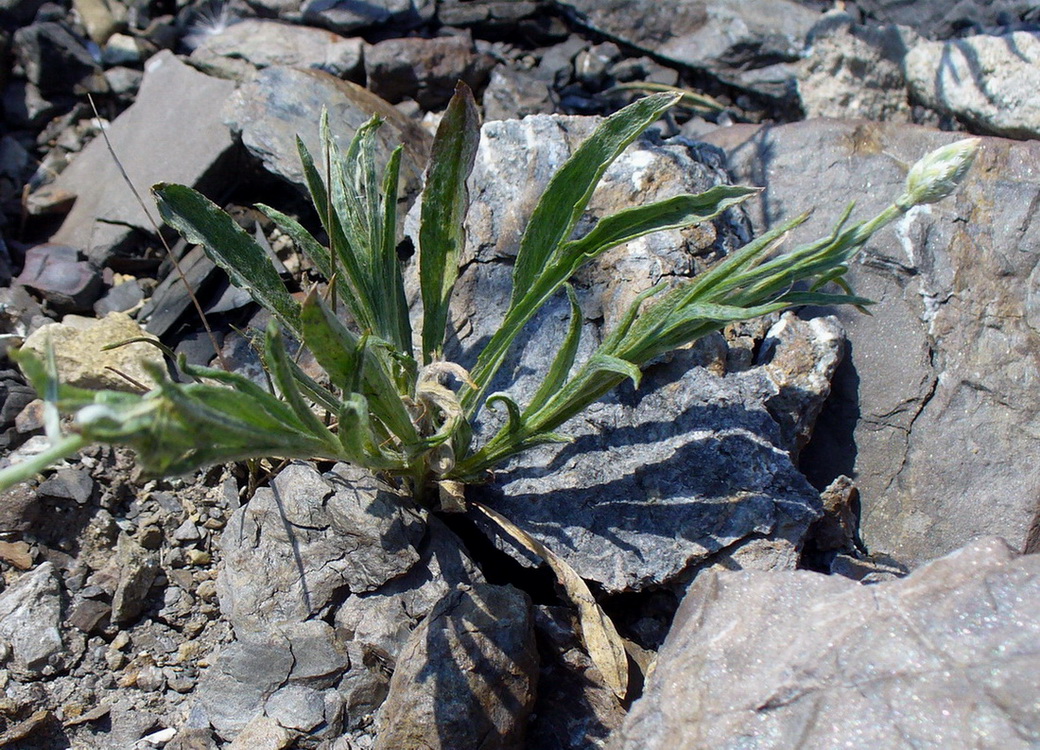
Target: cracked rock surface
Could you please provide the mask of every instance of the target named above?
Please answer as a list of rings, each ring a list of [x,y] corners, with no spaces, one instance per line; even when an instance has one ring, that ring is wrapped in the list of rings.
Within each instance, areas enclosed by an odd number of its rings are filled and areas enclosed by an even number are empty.
[[[827,747],[1035,747],[1040,741],[1040,713],[1037,709],[1040,664],[1040,556],[1017,556],[1003,541],[990,536],[921,568],[905,579],[869,586],[805,571],[714,571],[697,578],[679,612],[643,699],[638,700],[611,746],[617,750],[653,750],[680,747],[740,748]]]
[[[836,312],[851,340],[848,358],[835,377],[835,395],[817,424],[817,440],[801,461],[809,477],[821,488],[835,477],[819,474],[824,465],[855,477],[862,497],[862,538],[871,552],[886,552],[911,565],[946,554],[980,533],[999,534],[1017,549],[1036,550],[1040,469],[1025,457],[1039,453],[1036,416],[1040,401],[1036,385],[1040,298],[1040,229],[1035,219],[1040,192],[1034,176],[1040,145],[986,138],[966,184],[950,201],[916,208],[872,239],[854,263],[848,279],[857,292],[875,301],[870,318],[847,309]],[[901,190],[906,162],[959,136],[913,126],[816,120],[776,127],[736,127],[707,136],[709,141],[727,148],[736,179],[766,187],[750,215],[760,231],[815,206],[818,211],[789,241],[806,240],[831,226],[847,200],[857,199],[855,218],[869,218]]]

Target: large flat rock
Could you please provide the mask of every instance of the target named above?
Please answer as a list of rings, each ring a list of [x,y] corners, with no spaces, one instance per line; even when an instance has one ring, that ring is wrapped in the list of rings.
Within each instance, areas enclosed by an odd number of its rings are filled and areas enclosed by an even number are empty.
[[[111,123],[107,135],[128,176],[149,207],[153,219],[159,221],[147,190],[159,181],[184,184],[205,190],[212,187],[222,159],[232,151],[231,133],[221,120],[221,108],[236,86],[233,82],[207,76],[179,61],[171,52],[161,52],[145,63],[145,74],[136,102]],[[102,265],[133,241],[137,232],[153,233],[153,225],[126,184],[102,137],[95,138],[57,178],[51,188],[77,195],[76,202],[52,241],[82,249],[97,265]]]
[[[1017,556],[1000,539],[985,538],[916,571],[906,579],[867,586],[843,578],[808,572],[718,571],[699,576],[683,602],[643,697],[637,701],[612,745],[615,750],[670,750],[674,748],[891,748],[918,747],[1027,748],[1040,746],[1040,555]]]
[[[1037,498],[1040,494],[1037,367],[1040,296],[1037,291],[1040,228],[1036,221],[1038,144],[985,138],[973,170],[957,195],[936,205],[920,207],[874,237],[854,262],[849,278],[856,291],[876,301],[871,318],[850,309],[837,311],[850,336],[850,355],[836,377],[833,399],[817,425],[817,442],[803,455],[802,468],[821,488],[838,473],[855,474],[862,503],[862,538],[871,551],[891,553],[910,564],[947,554],[978,533],[1000,534],[1015,548],[1037,549]],[[710,133],[706,140],[726,148],[736,180],[765,187],[751,214],[759,231],[816,206],[813,217],[788,240],[793,243],[828,230],[848,201],[856,200],[855,218],[868,218],[901,192],[907,163],[959,136],[914,126],[817,120],[776,127],[739,126]]]

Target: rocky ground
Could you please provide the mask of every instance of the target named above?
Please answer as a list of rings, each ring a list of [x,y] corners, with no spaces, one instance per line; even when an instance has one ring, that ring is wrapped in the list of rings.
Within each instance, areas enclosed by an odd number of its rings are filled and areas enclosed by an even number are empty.
[[[419,191],[432,128],[459,78],[474,88],[485,122],[470,191],[469,237],[453,315],[452,354],[466,366],[504,311],[518,233],[553,171],[595,123],[652,85],[681,86],[695,94],[610,168],[582,226],[626,206],[731,181],[765,188],[756,201],[705,226],[650,236],[607,254],[576,279],[588,343],[597,340],[638,292],[666,278],[692,276],[759,232],[815,206],[790,243],[827,232],[849,200],[867,217],[898,194],[909,162],[967,131],[984,137],[973,173],[954,199],[914,210],[867,245],[849,273],[854,288],[877,302],[869,318],[854,310],[810,310],[734,326],[649,369],[639,392],[624,388],[567,425],[576,442],[534,450],[474,493],[566,560],[591,585],[627,640],[634,676],[626,703],[616,700],[578,643],[574,615],[544,567],[475,515],[438,515],[414,507],[351,466],[271,463],[214,468],[196,477],[154,480],[139,476],[128,452],[98,447],[0,498],[0,748],[204,748],[409,748],[1040,747],[1040,491],[1037,369],[1040,323],[1038,198],[1040,14],[1030,2],[927,2],[483,0],[261,0],[206,3],[0,0],[4,128],[0,143],[0,443],[5,463],[42,447],[41,405],[5,352],[52,337],[64,379],[84,387],[130,388],[160,351],[144,342],[102,353],[104,344],[149,335],[198,363],[220,354],[239,371],[263,378],[243,331],[266,319],[194,246],[172,246],[217,335],[211,342],[151,221],[121,177],[122,169],[140,192],[158,181],[190,183],[223,204],[277,256],[288,284],[304,284],[309,271],[289,241],[249,206],[261,200],[313,224],[292,142],[297,133],[315,149],[322,107],[344,139],[374,112],[384,115],[384,146],[406,143],[405,203]],[[559,298],[538,315],[499,385],[523,401],[566,330],[569,304]],[[404,222],[403,255],[412,244],[412,220]]]

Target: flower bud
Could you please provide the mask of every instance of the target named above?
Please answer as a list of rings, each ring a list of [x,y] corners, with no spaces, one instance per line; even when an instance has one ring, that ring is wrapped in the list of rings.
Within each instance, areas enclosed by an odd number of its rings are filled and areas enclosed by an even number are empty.
[[[936,202],[952,194],[969,170],[975,158],[981,139],[977,138],[961,140],[930,152],[911,167],[907,176],[905,192],[898,202],[903,208]]]

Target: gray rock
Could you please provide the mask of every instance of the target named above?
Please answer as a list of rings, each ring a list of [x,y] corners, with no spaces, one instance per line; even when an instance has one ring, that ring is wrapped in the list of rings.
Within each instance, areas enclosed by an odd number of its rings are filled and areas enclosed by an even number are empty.
[[[413,98],[424,110],[440,110],[448,103],[458,82],[463,81],[476,91],[482,89],[495,62],[487,55],[476,53],[467,34],[426,39],[417,37],[386,40],[373,45],[365,51],[365,68],[369,90],[389,102],[397,103],[406,97]]]
[[[837,371],[832,400],[816,425],[818,439],[803,452],[802,463],[818,488],[842,474],[855,477],[862,505],[861,538],[871,552],[891,554],[908,565],[947,554],[978,533],[998,534],[1018,549],[1036,549],[1037,490],[1040,472],[1032,458],[1040,451],[1032,426],[1040,403],[1033,384],[1034,350],[1040,325],[1035,288],[1040,276],[1033,202],[1037,189],[1031,166],[1040,156],[1040,145],[987,139],[965,186],[954,198],[916,210],[875,237],[853,265],[849,280],[858,293],[877,301],[869,318],[847,308],[836,311],[850,338],[849,365]],[[855,218],[869,218],[902,191],[906,164],[958,137],[922,128],[877,124],[814,121],[763,129],[735,127],[711,133],[706,139],[729,149],[735,179],[767,188],[751,211],[759,230],[816,207],[814,217],[787,241],[795,244],[828,233],[846,201],[857,201]]]
[[[40,484],[36,491],[41,499],[55,499],[61,501],[71,501],[79,505],[86,505],[94,495],[96,488],[96,483],[85,467],[58,468],[53,474]]]
[[[273,719],[283,728],[304,732],[309,732],[325,721],[325,700],[322,692],[311,688],[298,685],[288,685],[277,690],[266,701],[264,710],[266,715]]]
[[[681,747],[743,748],[750,747],[926,747],[1026,748],[1040,745],[1040,714],[1035,710],[1040,660],[1040,556],[1016,556],[1001,539],[985,538],[918,570],[906,579],[867,586],[810,572],[727,571],[707,573],[697,579],[684,600],[643,697],[635,703],[612,748],[648,750]]]
[[[906,30],[893,26],[882,27],[855,25],[846,14],[829,14],[814,27],[808,54],[799,65],[798,94],[807,118],[824,117],[909,122],[911,114],[902,67],[910,36]]]
[[[143,549],[136,541],[124,535],[119,538],[117,550],[118,581],[113,595],[111,619],[113,623],[126,624],[136,619],[144,609],[147,596],[160,571],[157,553]]]
[[[827,393],[827,380],[840,358],[840,334],[822,323],[804,328],[792,324],[778,337],[791,342],[772,366],[726,376],[698,366],[712,346],[724,345],[718,336],[647,371],[643,388],[635,395],[628,386],[561,428],[575,443],[536,448],[505,467],[495,488],[479,491],[490,504],[560,554],[583,576],[614,592],[673,583],[720,552],[754,538],[765,567],[793,564],[804,530],[819,512],[819,497],[794,467],[790,457]],[[591,118],[538,117],[485,124],[473,174],[464,269],[456,287],[450,355],[468,367],[503,315],[509,297],[511,264],[524,224],[551,175],[594,124]],[[638,292],[657,283],[696,274],[718,253],[742,244],[745,236],[739,214],[686,230],[653,234],[608,253],[575,277],[586,324],[579,362],[615,323]],[[598,216],[681,192],[700,192],[723,179],[706,154],[681,142],[663,143],[648,139],[638,142],[609,169],[578,232],[586,231]],[[567,328],[569,305],[557,297],[530,324],[491,390],[505,390],[524,405],[537,386]],[[483,434],[495,426],[496,414],[482,415]],[[768,409],[769,402],[786,425],[782,431]]]
[[[305,184],[296,146],[296,136],[302,138],[317,162],[323,159],[318,130],[322,108],[327,109],[338,147],[345,150],[356,130],[376,113],[386,120],[377,137],[383,164],[395,146],[404,143],[406,149],[401,178],[406,190],[417,190],[419,174],[425,166],[431,137],[419,126],[401,114],[388,103],[357,85],[337,79],[320,71],[274,66],[263,70],[251,81],[241,86],[228,103],[227,117],[232,129],[240,134],[244,144],[252,154],[261,160],[268,171],[300,186]]]
[[[244,743],[248,733],[247,726],[267,716],[278,726],[295,731],[308,732],[325,723],[330,730],[337,728],[342,702],[336,695],[335,685],[351,666],[348,643],[324,621],[306,621],[282,626],[232,643],[223,649],[212,668],[203,673],[197,691],[200,706],[209,722],[222,737]]]
[[[538,11],[544,3],[540,0],[439,0],[437,4],[437,18],[443,25],[456,27],[479,26],[483,28],[498,29],[503,27],[512,28],[514,24],[530,17]]]
[[[145,63],[146,74],[136,102],[115,120],[108,129],[109,138],[131,181],[144,196],[152,184],[162,181],[181,183],[206,191],[214,187],[212,179],[221,160],[232,151],[231,135],[218,118],[221,106],[235,86],[232,82],[209,77],[182,63],[170,52],[161,52]],[[82,249],[96,266],[107,263],[133,239],[135,231],[152,232],[153,227],[125,183],[102,138],[94,138],[49,187],[75,194],[79,197],[52,241]]]
[[[267,699],[286,683],[293,665],[293,657],[285,638],[271,637],[267,640],[258,642],[250,641],[236,641],[224,648],[200,681],[197,690],[198,699],[205,712],[207,718],[219,735],[227,739],[237,735],[253,719],[262,715]]]
[[[464,550],[457,537],[436,518],[428,518],[428,536],[422,547],[420,561],[403,576],[394,579],[372,592],[349,596],[338,609],[335,616],[336,627],[348,635],[352,641],[375,653],[383,655],[391,664],[416,626],[445,595],[458,584],[472,584],[483,582],[483,577]]]
[[[620,728],[627,713],[611,689],[604,684],[603,679],[574,633],[573,612],[570,608],[538,606],[535,610],[536,630],[542,662],[538,680],[538,693],[527,737],[527,746],[541,750],[592,750],[605,747],[611,734]]]
[[[583,0],[570,0],[560,3],[580,23],[602,34],[669,61],[709,71],[726,81],[772,96],[785,97],[794,79],[794,70],[788,65],[800,59],[806,36],[820,14],[792,0],[716,0],[712,2],[689,0],[663,4],[648,0],[639,2]],[[639,18],[641,23],[633,24],[632,18]]]
[[[45,561],[35,569],[25,574],[0,595],[0,640],[10,645],[10,668],[17,674],[29,679],[52,675],[65,666],[66,648],[60,629],[62,618],[62,589],[60,577],[53,563]]]
[[[407,501],[382,488],[371,475],[344,464],[323,478],[311,465],[296,463],[281,472],[270,489],[260,489],[248,505],[234,512],[221,538],[225,567],[217,581],[221,606],[240,638],[265,633],[280,624],[301,622],[322,613],[337,595],[375,590],[389,580],[405,573],[420,559],[416,548],[426,528],[421,515],[407,506]]]
[[[145,300],[145,290],[138,279],[130,279],[114,285],[94,303],[93,310],[96,317],[102,318],[112,312],[126,312],[136,308]]]
[[[525,725],[533,704],[539,664],[528,597],[514,588],[479,584],[472,587],[462,587],[448,594],[414,633],[401,654],[390,684],[390,691],[378,717],[377,750],[420,747],[449,749],[478,747],[490,749],[522,748]]]
[[[18,432],[18,417],[22,412],[36,397],[35,391],[31,386],[27,385],[21,373],[10,370],[0,371],[0,445],[8,449],[25,438]],[[9,516],[5,513],[0,513],[0,519],[8,520],[14,523],[19,511],[15,511],[13,515]],[[15,502],[14,508],[26,507],[21,503]]]
[[[430,21],[435,14],[436,6],[434,0],[373,0],[369,2],[360,3],[349,0],[303,0],[301,8],[304,20],[315,25],[323,26],[339,33],[348,33],[356,30],[393,24],[398,29],[414,28]]]
[[[1032,96],[1023,96],[1023,92],[1035,91],[1040,84],[1040,33],[1020,31],[1006,36],[975,36],[944,42],[920,41],[911,48],[904,59],[904,72],[911,95],[916,101],[943,113],[952,115],[984,132],[1015,138],[1040,138],[1040,104]]]
[[[244,19],[227,27],[222,33],[206,36],[191,53],[190,59],[195,65],[235,74],[238,78],[257,69],[277,65],[324,70],[334,76],[344,78],[353,75],[361,65],[363,41],[359,38],[344,38],[330,31],[260,19]]]
[[[341,634],[336,632],[328,623],[320,620],[310,620],[279,629],[280,633],[286,638],[293,660],[291,679],[294,684],[318,690],[324,690],[334,685],[351,666],[348,644]]]
[[[28,483],[20,483],[0,493],[0,534],[21,533],[32,529],[39,515],[41,509],[35,493]]]

